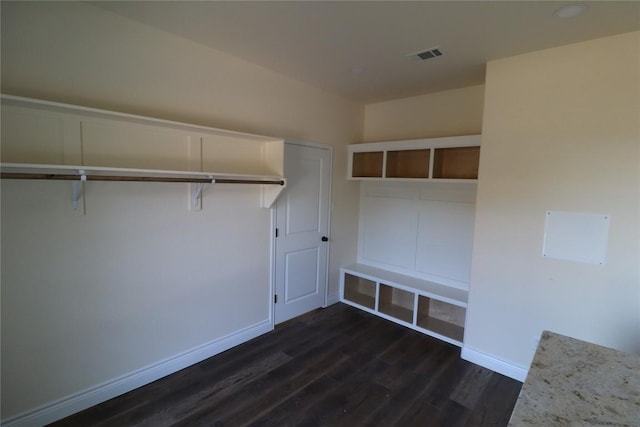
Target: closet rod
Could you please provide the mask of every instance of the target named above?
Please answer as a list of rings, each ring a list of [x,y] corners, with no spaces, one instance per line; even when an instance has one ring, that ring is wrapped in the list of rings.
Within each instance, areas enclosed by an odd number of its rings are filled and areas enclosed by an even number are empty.
[[[118,181],[141,182],[189,183],[203,183],[244,184],[285,185],[284,180],[263,180],[216,178],[212,179],[204,178],[190,178],[168,177],[146,177],[124,176],[85,175],[87,181]],[[19,173],[1,172],[0,179],[13,179],[66,180],[81,180],[81,175],[48,174],[26,173]]]

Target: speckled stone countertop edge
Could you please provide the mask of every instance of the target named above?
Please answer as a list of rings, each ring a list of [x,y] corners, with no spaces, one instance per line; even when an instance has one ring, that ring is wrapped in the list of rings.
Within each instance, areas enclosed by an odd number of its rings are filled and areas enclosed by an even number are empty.
[[[510,420],[509,426],[579,426],[606,425],[640,427],[640,357],[548,331],[544,331]]]

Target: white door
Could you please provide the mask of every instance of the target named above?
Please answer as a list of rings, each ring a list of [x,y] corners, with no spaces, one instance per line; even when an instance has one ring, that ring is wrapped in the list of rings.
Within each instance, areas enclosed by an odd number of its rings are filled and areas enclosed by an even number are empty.
[[[287,180],[287,187],[278,200],[276,206],[276,241],[274,317],[276,324],[280,323],[324,305],[327,285],[329,197],[331,166],[331,151],[327,148],[290,143],[286,143],[284,173]]]

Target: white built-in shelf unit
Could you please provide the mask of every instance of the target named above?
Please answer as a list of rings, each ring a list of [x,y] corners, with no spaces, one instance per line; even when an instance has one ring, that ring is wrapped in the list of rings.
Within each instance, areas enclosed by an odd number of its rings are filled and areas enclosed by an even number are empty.
[[[366,180],[400,180],[423,181],[462,181],[473,182],[477,180],[480,148],[480,135],[461,136],[408,140],[387,142],[367,143],[349,145],[348,174],[349,179]]]
[[[462,346],[465,315],[468,295],[467,291],[417,278],[362,264],[352,264],[341,269],[342,301],[353,306],[458,346]]]
[[[86,181],[128,181],[177,183],[189,183],[190,210],[200,210],[202,205],[203,185],[240,184],[258,185],[261,189],[261,207],[271,207],[286,184],[283,174],[284,143],[281,139],[141,116],[34,99],[2,95],[2,136],[1,154],[3,162],[0,166],[2,179],[71,180],[74,209],[82,209],[77,200],[82,197]]]
[[[341,300],[345,303],[458,346],[463,344],[468,292],[480,148],[480,135],[355,144],[349,146],[348,178],[360,181],[360,201],[358,263],[341,268]]]

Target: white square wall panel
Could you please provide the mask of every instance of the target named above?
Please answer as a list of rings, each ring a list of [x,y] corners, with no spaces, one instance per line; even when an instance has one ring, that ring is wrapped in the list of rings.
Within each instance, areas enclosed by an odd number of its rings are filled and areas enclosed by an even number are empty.
[[[468,283],[470,274],[475,212],[475,204],[443,201],[422,200],[419,208],[418,240],[416,248],[416,271],[461,282]]]
[[[605,214],[597,214],[551,211],[547,211],[546,216],[543,249],[543,257],[579,262],[590,264],[601,265],[605,263],[610,222],[610,216]]]
[[[362,250],[361,257],[365,260],[406,269],[413,269],[415,263],[416,233],[418,221],[418,213],[415,200],[411,200],[382,197],[369,197],[364,200],[363,211],[361,215],[362,224],[361,231]]]

